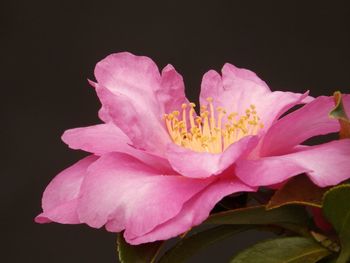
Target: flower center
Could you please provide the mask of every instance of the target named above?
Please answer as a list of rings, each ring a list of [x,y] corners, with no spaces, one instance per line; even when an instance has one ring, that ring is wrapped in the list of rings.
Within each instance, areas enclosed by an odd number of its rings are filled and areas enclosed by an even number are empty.
[[[245,115],[240,116],[234,112],[226,116],[226,110],[220,106],[214,111],[213,98],[207,98],[208,104],[200,108],[200,116],[195,116],[195,103],[182,104],[182,114],[178,111],[173,111],[172,113],[163,115],[170,136],[174,143],[183,147],[199,152],[221,153],[222,152],[235,142],[248,135],[256,135],[263,126],[256,112],[256,108],[253,104],[245,111]]]

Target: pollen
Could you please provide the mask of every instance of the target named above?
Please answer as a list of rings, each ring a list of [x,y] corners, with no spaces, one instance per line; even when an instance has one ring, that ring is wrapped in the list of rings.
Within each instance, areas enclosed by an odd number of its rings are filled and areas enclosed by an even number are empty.
[[[221,153],[231,145],[246,136],[255,135],[264,127],[258,116],[255,105],[251,105],[248,109],[245,110],[245,114],[240,116],[239,114],[234,112],[227,114],[226,110],[222,107],[218,107],[214,110],[213,99],[210,97],[206,99],[208,105],[201,105],[199,117],[196,113],[195,110],[196,105],[194,103],[184,104],[181,105],[181,111],[175,111],[164,115],[165,122],[169,135],[174,143],[181,146],[198,152]]]

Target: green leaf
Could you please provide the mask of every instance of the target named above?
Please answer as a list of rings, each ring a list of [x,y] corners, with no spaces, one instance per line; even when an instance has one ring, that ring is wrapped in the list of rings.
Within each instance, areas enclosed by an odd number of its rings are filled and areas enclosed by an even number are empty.
[[[305,225],[308,220],[308,215],[303,207],[293,206],[285,206],[278,208],[270,210],[266,210],[265,206],[257,206],[253,207],[231,210],[211,215],[205,222],[207,224],[252,224],[254,225],[271,224],[287,223],[292,224],[300,224]]]
[[[339,257],[336,263],[344,263],[350,261],[350,184],[345,184],[334,187],[325,193],[324,197],[323,206],[323,212],[328,221],[332,223],[333,226],[337,232],[340,240],[341,246],[341,252]]]
[[[160,259],[160,263],[178,263],[185,262],[191,257],[198,251],[209,246],[210,245],[230,237],[235,234],[249,229],[252,227],[238,225],[234,226],[228,225],[224,225],[200,232],[198,233],[184,238],[171,249]]]
[[[156,242],[143,244],[134,246],[127,243],[124,238],[122,234],[118,234],[117,243],[118,253],[120,262],[123,263],[150,263],[155,262],[155,260],[157,256],[161,246],[164,243],[160,241]]]
[[[323,247],[312,239],[303,237],[285,237],[283,238],[278,238],[261,242],[256,244],[253,246],[244,250],[234,257],[231,261],[231,263],[313,263],[329,255],[330,251]]]
[[[316,207],[322,207],[322,202],[323,194],[330,188],[321,188],[315,185],[308,177],[304,175],[299,176],[295,177],[288,181],[283,187],[276,191],[270,200],[266,207],[268,209],[272,209],[280,207],[289,204],[304,205]]]
[[[341,128],[340,129],[340,137],[341,139],[346,138],[350,138],[350,121],[349,117],[345,111],[342,100],[342,96],[340,92],[338,92],[340,91],[334,92],[334,97],[336,106],[335,107],[329,114],[329,116],[338,120],[340,124]]]

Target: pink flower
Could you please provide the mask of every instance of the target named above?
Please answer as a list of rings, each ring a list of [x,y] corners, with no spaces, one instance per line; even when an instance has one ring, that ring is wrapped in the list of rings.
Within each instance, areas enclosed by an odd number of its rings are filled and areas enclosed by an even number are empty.
[[[335,141],[316,146],[300,146],[302,142],[314,136],[339,131],[339,123],[327,116],[334,104],[332,97],[321,97],[314,99],[304,94],[277,91],[272,93],[266,84],[249,70],[237,68],[230,64],[225,64],[221,75],[212,70],[204,74],[200,96],[201,113],[198,117],[192,104],[185,97],[183,79],[170,64],[160,72],[151,59],[126,53],[117,53],[109,56],[98,63],[95,69],[96,83],[90,82],[95,88],[102,105],[99,115],[104,124],[65,131],[61,139],[71,147],[93,153],[57,175],[47,187],[43,196],[43,213],[36,217],[36,223],[53,222],[73,224],[84,223],[96,228],[105,226],[108,231],[117,232],[125,230],[124,235],[129,244],[137,244],[165,239],[178,235],[205,220],[216,203],[225,196],[236,192],[257,190],[257,186],[278,184],[293,176],[304,172],[319,186],[334,185],[350,177],[349,168],[350,140]],[[308,103],[298,110],[281,118],[282,114],[294,105]],[[348,104],[350,97],[344,96]]]

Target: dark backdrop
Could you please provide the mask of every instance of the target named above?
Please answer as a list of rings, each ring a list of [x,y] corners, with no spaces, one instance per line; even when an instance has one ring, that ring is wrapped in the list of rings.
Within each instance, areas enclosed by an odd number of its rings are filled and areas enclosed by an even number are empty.
[[[349,93],[350,81],[350,11],[347,1],[190,1],[184,4],[177,1],[141,1],[134,3],[123,1],[1,1],[1,25],[0,32],[1,44],[1,137],[2,141],[1,176],[1,239],[4,243],[0,257],[3,262],[115,262],[115,234],[82,226],[67,226],[55,224],[37,225],[32,220],[40,211],[41,193],[56,173],[82,157],[85,153],[69,150],[60,140],[60,136],[65,129],[98,123],[97,113],[99,103],[92,88],[88,86],[86,79],[93,78],[93,69],[96,62],[113,52],[128,51],[153,58],[161,68],[170,62],[184,76],[187,94],[192,101],[197,101],[202,74],[212,68],[219,70],[226,61],[253,70],[275,90],[290,90],[300,92],[310,89],[312,95],[330,94],[337,88]],[[254,242],[260,236],[254,232],[247,236],[234,239],[220,252],[219,247],[206,253],[204,262],[210,262],[215,252],[223,262],[240,245]],[[193,262],[201,262],[199,257]]]

